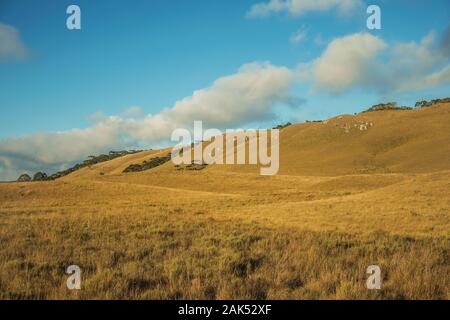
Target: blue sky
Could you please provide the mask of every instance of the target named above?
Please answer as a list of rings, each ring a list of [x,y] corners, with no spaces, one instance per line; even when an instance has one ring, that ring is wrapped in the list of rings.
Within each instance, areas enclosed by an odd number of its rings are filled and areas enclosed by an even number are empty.
[[[270,11],[270,0],[226,1],[193,0],[189,1],[126,1],[80,0],[64,1],[0,0],[0,24],[7,33],[13,29],[24,54],[12,50],[2,52],[1,48],[12,44],[2,41],[0,28],[0,178],[12,176],[31,167],[9,168],[8,163],[16,157],[28,164],[32,163],[53,169],[78,159],[53,159],[42,157],[43,148],[32,148],[34,153],[26,153],[21,149],[2,148],[2,144],[18,143],[38,145],[32,141],[38,132],[43,134],[40,139],[54,139],[53,132],[69,132],[74,129],[89,130],[113,115],[129,121],[120,125],[119,136],[124,137],[132,130],[130,121],[143,121],[140,117],[159,115],[163,109],[169,110],[185,98],[193,97],[194,91],[211,88],[217,79],[237,75],[229,83],[240,83],[241,68],[247,64],[265,63],[243,73],[246,79],[262,68],[272,77],[273,71],[283,71],[270,80],[270,85],[285,93],[272,92],[249,102],[248,97],[242,97],[242,108],[248,111],[230,119],[218,110],[205,118],[217,117],[211,123],[221,126],[267,126],[285,121],[300,121],[325,118],[336,114],[360,112],[364,107],[387,100],[395,100],[402,104],[412,104],[419,99],[429,99],[448,95],[448,57],[439,48],[445,46],[445,35],[450,19],[450,3],[446,0],[422,1],[370,1],[382,9],[382,30],[367,30],[366,25],[368,3],[358,0],[346,0],[355,4],[350,9],[331,0],[325,8],[307,7],[299,12],[287,6],[283,9]],[[369,58],[360,52],[355,60],[370,66],[363,75],[348,75],[356,80],[338,88],[329,82],[336,80],[320,72],[318,60],[334,40],[347,38],[350,45],[359,41],[373,50]],[[383,78],[397,76],[388,70],[403,64],[398,53],[403,50],[416,51],[423,50],[423,54],[413,58],[398,70],[399,79],[414,79],[410,84],[400,87],[388,86]],[[66,7],[76,3],[81,9],[82,29],[69,31],[66,27]],[[133,145],[148,146],[158,144],[164,137],[146,139],[148,135],[136,137],[134,133],[117,142],[117,147]],[[211,96],[220,96],[226,84],[207,92],[195,103],[179,108],[203,108],[203,101],[215,101]],[[341,63],[347,43],[335,44],[324,62],[324,68],[336,58]],[[262,4],[268,10],[266,15],[249,15],[254,4]],[[171,116],[164,115],[165,119],[177,119],[179,125],[189,118],[190,111],[181,111],[187,116],[181,120],[178,111],[173,111]],[[239,109],[241,96],[237,94],[232,96],[237,105],[224,104],[224,108]],[[376,70],[375,61],[386,68],[371,80],[369,74]],[[73,153],[72,158],[82,157],[91,150],[83,149]],[[96,131],[84,132],[89,140],[96,138]],[[297,44],[292,40],[294,33],[303,35]],[[361,69],[361,65],[346,66],[344,70]],[[314,3],[310,0],[278,0],[308,3]],[[138,112],[125,112],[131,107],[139,107]],[[108,141],[104,148],[114,147],[114,142]],[[260,90],[270,92],[264,83]],[[255,114],[255,119],[249,119],[249,112]],[[255,106],[254,100],[266,107]],[[101,139],[91,149],[100,145]],[[419,64],[418,71],[411,71]]]

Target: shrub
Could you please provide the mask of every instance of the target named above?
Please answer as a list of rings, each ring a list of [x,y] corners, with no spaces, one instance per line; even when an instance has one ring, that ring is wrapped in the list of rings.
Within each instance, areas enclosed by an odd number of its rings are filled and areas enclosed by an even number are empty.
[[[171,160],[171,156],[169,153],[169,155],[162,157],[156,157],[144,162],[141,164],[132,164],[126,168],[123,172],[124,173],[133,172],[137,172],[149,170],[159,166]]]
[[[278,129],[280,130],[292,125],[292,123],[290,122],[286,122],[288,123],[278,125],[272,129]]]
[[[397,107],[397,103],[395,102],[389,102],[387,103],[382,103],[375,105],[363,112],[370,112],[388,110],[412,110],[413,108],[405,106],[399,107]]]
[[[27,174],[23,174],[16,180],[19,182],[30,182],[32,180],[30,176]]]
[[[450,98],[445,98],[441,99],[436,99],[429,101],[424,100],[416,102],[415,107],[418,108],[429,107],[439,103],[448,103],[450,102]]]
[[[38,172],[34,175],[33,180],[34,181],[44,181],[48,179],[47,174],[42,172]]]
[[[56,180],[82,168],[87,167],[100,163],[112,160],[116,158],[135,153],[141,152],[141,150],[132,150],[128,151],[110,151],[109,154],[103,154],[96,156],[89,156],[88,159],[79,164],[76,164],[72,167],[66,170],[58,172],[54,174],[47,178],[47,180]]]

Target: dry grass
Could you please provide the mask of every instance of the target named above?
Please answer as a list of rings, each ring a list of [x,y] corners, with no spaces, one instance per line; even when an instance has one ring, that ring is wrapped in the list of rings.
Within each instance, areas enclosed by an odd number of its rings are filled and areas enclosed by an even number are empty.
[[[84,169],[60,180],[49,182],[0,184],[0,299],[324,299],[450,299],[450,276],[449,257],[450,241],[449,196],[450,176],[447,146],[433,160],[426,152],[417,157],[420,168],[412,166],[414,154],[406,155],[414,144],[398,146],[387,138],[387,145],[368,144],[368,150],[356,151],[377,158],[364,164],[354,163],[363,169],[378,165],[390,154],[384,165],[392,173],[370,173],[347,172],[351,166],[346,155],[342,155],[343,165],[330,174],[331,167],[325,162],[339,155],[337,151],[324,160],[318,154],[315,175],[304,175],[312,169],[312,160],[287,164],[282,152],[282,174],[274,177],[263,177],[240,167],[210,167],[201,171],[177,171],[170,162],[148,172],[124,174],[120,172],[128,165],[166,152],[149,152],[125,157]],[[283,148],[297,148],[297,136],[325,127],[322,138],[318,134],[309,138],[313,146],[335,128],[320,124],[308,124],[289,134],[293,139]],[[369,291],[366,287],[366,267],[373,264],[380,265],[383,278],[381,291]],[[82,291],[67,290],[65,269],[72,263],[82,268]],[[413,118],[430,111],[405,111]],[[288,160],[295,153],[290,149],[286,154]],[[401,117],[401,111],[387,118]],[[448,130],[440,134],[440,138],[448,135]],[[376,113],[364,116],[382,117]],[[418,146],[423,147],[424,140],[419,140]],[[425,172],[425,163],[429,163],[429,170]]]
[[[408,198],[391,202],[378,202],[377,194],[390,194],[391,183],[399,178],[386,177],[388,187],[362,191],[373,186],[373,180],[355,190],[332,194],[325,186],[336,184],[335,178],[318,178],[318,184],[303,182],[310,192],[301,192],[301,177],[298,195],[294,195],[291,185],[264,193],[264,187],[281,184],[282,177],[274,177],[272,185],[253,175],[255,188],[251,188],[236,176],[234,194],[214,191],[223,178],[211,181],[208,188],[212,191],[190,191],[168,187],[105,181],[84,181],[2,185],[0,216],[0,298],[26,299],[85,298],[115,299],[120,298],[155,299],[268,299],[400,298],[449,299],[449,275],[448,198],[443,202],[442,192],[416,199],[415,203]],[[383,291],[367,291],[365,268],[372,264],[380,265],[383,272]],[[82,290],[78,292],[67,291],[65,268],[73,263],[82,267]],[[178,183],[182,185],[198,178],[196,173],[178,175]],[[421,176],[422,180],[436,180],[429,176]],[[403,177],[396,185],[406,185]],[[235,174],[226,174],[229,181]],[[355,178],[361,184],[361,176]]]

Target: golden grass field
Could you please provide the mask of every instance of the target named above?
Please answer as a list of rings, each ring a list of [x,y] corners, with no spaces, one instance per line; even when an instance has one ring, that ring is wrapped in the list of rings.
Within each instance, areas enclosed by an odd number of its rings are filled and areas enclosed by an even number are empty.
[[[336,117],[325,122],[294,125],[281,130],[280,171],[278,176],[260,176],[257,166],[209,166],[201,171],[177,171],[171,161],[150,171],[122,174],[128,165],[166,154],[168,150],[140,152],[83,169],[56,181],[0,184],[0,299],[450,299],[450,104],[444,104],[412,111],[383,111]],[[82,290],[69,291],[66,286],[66,268],[74,263],[82,268]],[[374,264],[382,267],[382,290],[367,290],[366,285],[366,268]],[[374,124],[363,132],[354,125],[360,121]],[[343,127],[347,125],[352,127],[347,133]]]

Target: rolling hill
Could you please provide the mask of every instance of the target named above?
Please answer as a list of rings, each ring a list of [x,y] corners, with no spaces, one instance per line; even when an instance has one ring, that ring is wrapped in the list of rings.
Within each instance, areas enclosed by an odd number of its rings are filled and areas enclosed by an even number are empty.
[[[280,143],[280,175],[299,175],[328,176],[373,173],[424,173],[450,169],[450,132],[448,124],[450,120],[450,103],[442,103],[425,108],[410,110],[385,110],[354,115],[342,115],[323,121],[291,125],[281,130]],[[141,163],[152,158],[169,154],[171,149],[148,151],[123,157],[86,168],[70,176],[70,178],[79,178],[96,177],[100,173],[107,175],[121,175],[124,169],[131,164]],[[211,172],[236,172],[259,173],[258,167],[250,165],[213,165],[204,170]],[[174,171],[173,163],[168,163],[151,171],[166,172]]]
[[[6,183],[0,185],[0,292],[0,298],[45,299],[63,298],[216,299],[395,299],[448,299],[450,284],[449,253],[450,243],[450,103],[441,103],[429,107],[411,110],[386,110],[334,117],[325,121],[291,125],[281,130],[280,142],[280,173],[275,176],[260,176],[258,166],[210,165],[202,170],[180,170],[170,161],[147,171],[123,173],[128,166],[168,155],[170,149],[138,152],[83,168],[57,180],[27,183]],[[380,265],[383,276],[383,290],[371,291],[365,287],[366,267],[373,264]],[[83,269],[82,291],[67,291],[65,268],[74,263]]]

